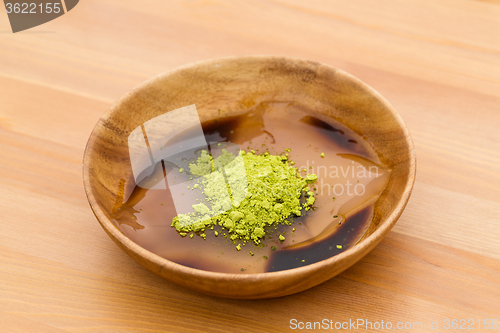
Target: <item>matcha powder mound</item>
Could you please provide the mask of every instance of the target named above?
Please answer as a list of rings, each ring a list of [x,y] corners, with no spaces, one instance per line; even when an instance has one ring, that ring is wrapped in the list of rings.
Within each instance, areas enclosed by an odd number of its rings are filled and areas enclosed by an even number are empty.
[[[298,169],[289,164],[293,163],[285,156],[271,155],[267,152],[261,155],[257,155],[251,152],[242,151],[236,156],[223,149],[221,155],[214,159],[207,151],[202,151],[201,156],[193,163],[189,164],[189,172],[193,175],[199,177],[199,182],[192,189],[203,189],[204,199],[196,204],[192,205],[194,212],[185,214],[180,214],[174,218],[172,224],[182,236],[186,236],[188,232],[195,232],[205,238],[205,229],[212,229],[217,225],[226,231],[232,241],[252,241],[257,245],[265,235],[266,227],[278,224],[290,224],[289,218],[296,216],[301,216],[302,210],[309,210],[315,201],[314,194],[307,185],[317,180],[317,175],[309,174],[303,177],[298,173]]]

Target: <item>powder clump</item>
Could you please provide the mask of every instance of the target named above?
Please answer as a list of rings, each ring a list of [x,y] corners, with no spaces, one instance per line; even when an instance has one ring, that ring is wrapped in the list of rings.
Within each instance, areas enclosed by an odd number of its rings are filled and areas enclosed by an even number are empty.
[[[303,209],[308,211],[315,201],[313,192],[305,189],[308,184],[317,180],[317,176],[313,174],[307,174],[304,178],[300,175],[297,168],[293,167],[287,156],[272,155],[266,152],[260,155],[242,150],[236,156],[223,148],[219,157],[214,158],[206,151],[202,151],[197,160],[189,164],[189,173],[200,178],[200,183],[193,186],[192,190],[202,188],[204,196],[203,202],[192,205],[194,213],[178,214],[173,220],[171,226],[176,228],[179,233],[184,234],[191,232],[202,233],[205,237],[205,229],[217,226],[228,231],[229,237],[232,241],[252,241],[257,245],[266,234],[266,227],[278,224],[291,224],[289,219],[295,216],[301,216]]]

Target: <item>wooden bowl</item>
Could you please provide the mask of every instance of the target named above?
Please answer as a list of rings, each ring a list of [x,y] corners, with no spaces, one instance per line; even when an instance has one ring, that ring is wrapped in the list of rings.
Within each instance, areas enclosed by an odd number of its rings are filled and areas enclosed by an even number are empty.
[[[291,58],[260,56],[217,59],[201,62],[175,69],[150,79],[117,101],[101,118],[91,134],[84,154],[83,175],[85,189],[91,208],[100,224],[115,243],[136,261],[151,271],[174,283],[203,293],[222,297],[248,299],[277,297],[299,292],[324,282],[350,267],[376,246],[394,225],[401,214],[411,194],[416,170],[416,163],[414,147],[408,130],[400,117],[388,102],[373,89],[351,75],[330,66],[311,61]],[[110,215],[123,190],[120,180],[130,179],[132,172],[128,155],[128,137],[132,130],[148,120],[168,111],[196,103],[199,114],[209,117],[221,107],[231,110],[242,110],[265,100],[290,101],[298,103],[343,123],[366,138],[380,155],[382,162],[393,169],[387,186],[375,204],[373,221],[361,241],[344,252],[325,260],[298,268],[276,272],[256,274],[227,274],[189,268],[163,258],[146,250],[130,240],[112,223]]]

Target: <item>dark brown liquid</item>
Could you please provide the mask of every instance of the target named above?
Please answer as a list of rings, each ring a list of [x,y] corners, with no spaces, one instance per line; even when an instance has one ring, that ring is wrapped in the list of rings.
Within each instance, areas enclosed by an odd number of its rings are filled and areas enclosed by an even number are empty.
[[[124,234],[143,247],[150,251],[182,265],[205,270],[232,273],[255,273],[291,269],[323,260],[342,252],[356,244],[366,231],[372,219],[373,205],[388,181],[390,170],[380,164],[379,158],[367,141],[342,124],[320,119],[304,108],[288,103],[263,103],[238,116],[223,116],[201,124],[207,143],[219,142],[236,144],[243,149],[253,149],[258,153],[282,154],[287,148],[291,149],[289,157],[299,169],[306,168],[308,172],[317,174],[319,178],[314,187],[316,194],[315,209],[303,213],[301,217],[294,217],[291,226],[270,227],[261,247],[247,242],[238,252],[234,243],[220,234],[217,238],[213,231],[225,232],[219,228],[206,231],[206,240],[198,236],[192,238],[180,236],[176,230],[170,226],[173,218],[177,215],[170,190],[151,189],[135,186],[124,203],[115,210],[114,215],[117,224]],[[171,171],[169,166],[158,162],[149,176],[143,182],[157,182],[164,181],[165,174]],[[277,233],[286,235],[283,243],[278,240]],[[180,174],[176,175],[181,178],[187,176]]]

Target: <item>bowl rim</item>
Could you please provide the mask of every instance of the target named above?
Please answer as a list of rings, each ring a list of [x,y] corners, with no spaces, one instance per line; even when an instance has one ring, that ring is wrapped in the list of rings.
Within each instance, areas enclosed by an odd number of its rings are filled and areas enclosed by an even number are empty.
[[[416,171],[416,154],[414,144],[409,131],[401,117],[388,101],[374,89],[356,77],[342,70],[330,65],[297,57],[261,55],[251,55],[247,56],[231,56],[199,61],[178,67],[157,75],[143,82],[115,101],[99,119],[92,130],[85,148],[82,168],[84,189],[91,208],[96,218],[106,232],[116,241],[120,243],[136,255],[156,264],[167,270],[172,270],[213,280],[248,282],[260,280],[266,278],[282,278],[294,275],[302,275],[332,265],[336,262],[347,260],[357,254],[370,251],[394,226],[407,204],[414,186]],[[100,123],[111,115],[119,105],[137,92],[172,74],[189,69],[208,66],[221,62],[235,61],[241,59],[268,60],[274,60],[317,63],[348,78],[378,99],[394,117],[402,131],[410,153],[408,178],[401,195],[391,214],[380,222],[379,226],[372,234],[341,253],[315,263],[295,268],[275,272],[255,273],[225,273],[192,268],[176,263],[147,250],[131,240],[116,227],[104,213],[98,204],[90,185],[90,176],[89,153],[94,147],[94,139]],[[354,261],[350,265],[352,265],[365,255]]]

